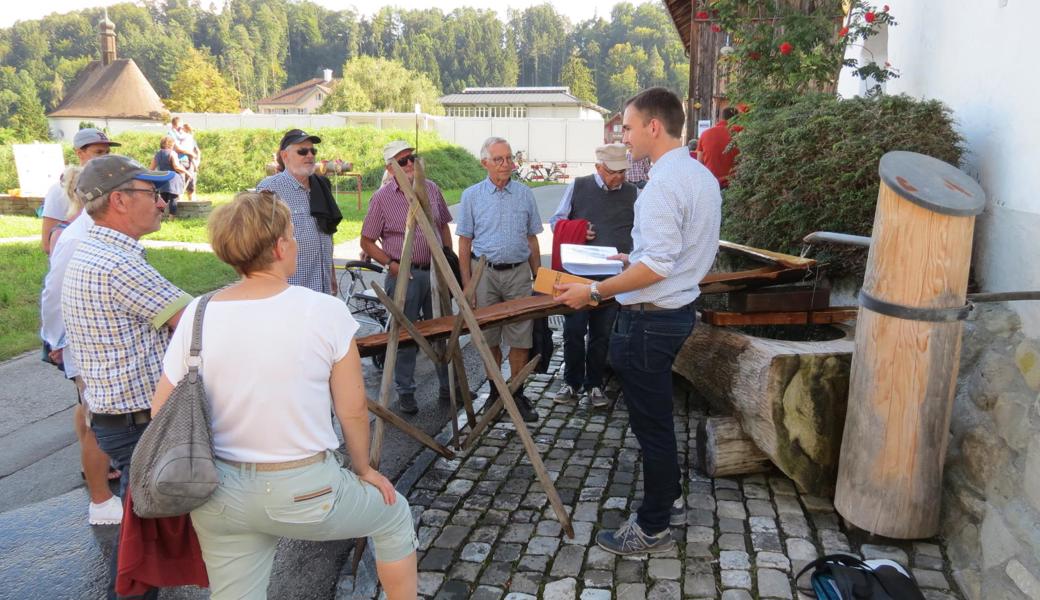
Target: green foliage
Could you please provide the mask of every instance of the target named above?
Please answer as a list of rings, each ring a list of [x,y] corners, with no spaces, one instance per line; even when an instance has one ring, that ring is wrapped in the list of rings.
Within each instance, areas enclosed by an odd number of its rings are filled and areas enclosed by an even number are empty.
[[[194,135],[203,153],[198,189],[199,193],[222,192],[235,192],[254,187],[265,175],[265,165],[272,161],[283,131],[251,129],[198,131]],[[354,163],[354,170],[364,174],[364,187],[377,188],[383,174],[382,147],[394,139],[414,140],[415,131],[381,130],[370,127],[336,127],[311,131],[321,138],[319,159],[341,159]],[[419,152],[426,158],[429,175],[441,188],[466,188],[487,175],[476,159],[464,149],[441,140],[435,133],[422,131],[419,136]],[[117,134],[113,139],[123,144],[118,150],[148,166],[157,150],[162,134],[136,133]],[[10,145],[0,146],[0,190],[16,187],[17,183]],[[71,146],[64,146],[67,162],[73,160]]]
[[[309,0],[230,0],[216,13],[212,3],[189,0],[153,0],[141,6],[126,2],[109,7],[109,17],[116,25],[118,56],[134,59],[161,98],[183,95],[173,93],[174,82],[193,49],[215,58],[217,70],[242,94],[242,104],[255,107],[256,101],[291,85],[320,75],[321,68],[335,68],[360,55],[396,60],[427,77],[438,94],[457,92],[468,86],[561,85],[570,58],[576,54],[588,66],[599,105],[617,108],[624,97],[610,89],[609,80],[630,65],[636,70],[636,87],[664,84],[682,95],[686,90],[688,62],[679,38],[662,3],[616,4],[608,19],[594,17],[573,25],[548,3],[512,12],[505,23],[489,8],[459,8],[447,13],[438,8],[412,10],[384,7],[370,17],[360,17],[355,10],[328,10]],[[0,64],[24,72],[43,106],[56,107],[84,66],[98,55],[97,26],[102,9],[90,8],[18,23],[0,31]],[[616,45],[628,43],[623,52],[609,63],[608,54]]]
[[[365,56],[348,60],[343,66],[343,79],[323,103],[319,112],[331,112],[355,110],[373,110],[383,112],[412,112],[416,103],[420,104],[424,112],[431,114],[443,114],[443,108],[439,103],[439,93],[429,78],[422,74],[411,70],[398,61]],[[367,98],[367,102],[363,101],[362,94]]]
[[[592,103],[596,103],[596,90],[595,83],[591,72],[583,59],[577,55],[573,55],[564,66],[561,75],[560,82],[562,85],[569,86],[572,94],[577,97]]]
[[[756,110],[739,117],[744,129],[733,137],[741,153],[723,204],[723,238],[765,249],[798,254],[803,236],[815,231],[830,231],[870,236],[879,184],[878,162],[884,153],[896,150],[919,152],[958,166],[962,152],[960,137],[954,129],[950,110],[939,101],[919,101],[904,95],[840,100],[826,94],[813,94],[782,108]],[[828,264],[827,271],[832,276],[863,274],[866,252],[831,246],[816,249],[813,256]]]
[[[171,87],[172,96],[163,102],[170,111],[183,112],[239,112],[241,95],[219,72],[203,54],[191,48]]]
[[[723,57],[723,64],[731,68],[731,79],[727,92],[731,100],[761,106],[777,106],[806,93],[817,91],[833,91],[843,66],[853,68],[856,75],[864,79],[872,78],[875,84],[874,93],[880,92],[880,83],[898,76],[886,63],[883,67],[872,62],[860,66],[855,59],[844,59],[848,46],[879,33],[881,26],[897,25],[888,10],[878,10],[864,0],[820,0],[804,10],[790,3],[759,0],[702,0],[694,16],[705,28],[708,22],[732,36],[733,52]],[[748,19],[748,14],[764,14],[768,19]]]

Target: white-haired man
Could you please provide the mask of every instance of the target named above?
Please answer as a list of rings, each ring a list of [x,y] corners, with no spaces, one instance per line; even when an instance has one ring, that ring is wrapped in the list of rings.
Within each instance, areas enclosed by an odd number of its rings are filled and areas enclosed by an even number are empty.
[[[540,266],[540,251],[537,236],[543,228],[533,194],[528,187],[512,179],[514,160],[510,144],[504,138],[492,137],[484,141],[481,150],[481,163],[488,174],[487,178],[465,190],[462,195],[458,223],[460,269],[464,285],[469,282],[473,267],[481,257],[487,258],[487,267],[478,285],[476,297],[478,306],[485,306],[530,295],[532,291],[532,276]],[[524,321],[486,330],[485,336],[497,363],[502,363],[501,344],[509,346],[510,373],[518,373],[527,361],[532,342],[532,321]],[[522,392],[516,394],[517,406],[526,421],[537,421],[538,416]]]

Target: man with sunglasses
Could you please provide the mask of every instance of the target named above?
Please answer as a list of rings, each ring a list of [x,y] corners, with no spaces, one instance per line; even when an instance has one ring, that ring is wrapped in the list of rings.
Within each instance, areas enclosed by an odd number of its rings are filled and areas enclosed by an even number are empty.
[[[320,183],[314,176],[318,149],[314,146],[322,140],[299,129],[292,129],[285,133],[280,143],[277,158],[282,171],[262,180],[257,186],[257,191],[272,191],[290,208],[295,238],[298,244],[296,272],[288,279],[289,284],[303,286],[318,292],[334,295],[338,293],[334,270],[332,233],[340,219],[330,226],[330,219],[326,218],[321,211],[329,215],[341,216],[334,202],[329,206],[321,200]]]
[[[108,155],[90,160],[79,177],[77,191],[94,223],[68,262],[62,293],[62,312],[68,343],[76,356],[85,387],[82,394],[90,412],[91,428],[100,447],[121,471],[120,496],[124,493],[129,480],[131,456],[135,446],[151,419],[151,399],[162,368],[162,360],[171,335],[191,297],[167,280],[147,262],[140,238],[159,229],[166,204],[155,187],[176,175],[170,171],[150,171],[126,156]],[[114,552],[108,598],[114,598],[115,561]]]
[[[361,248],[365,254],[386,267],[385,291],[392,297],[396,286],[405,234],[409,202],[393,175],[391,164],[396,161],[411,182],[414,178],[416,155],[414,148],[405,141],[395,140],[384,146],[383,155],[386,172],[390,175],[385,184],[373,194],[361,231]],[[404,308],[405,315],[412,321],[433,318],[430,273],[432,255],[429,243],[423,234],[417,234],[413,241],[410,274]],[[394,376],[400,410],[408,415],[417,413],[414,376],[417,348],[413,345],[398,350]],[[433,217],[433,226],[441,238],[436,241],[449,251],[453,247],[448,223],[452,220],[440,189],[433,181],[426,179],[425,186]],[[447,368],[443,365],[437,365],[437,373],[440,384],[440,400],[447,401],[450,397]]]
[[[639,190],[635,185],[626,181],[626,173],[629,164],[625,144],[616,143],[602,146],[596,149],[595,173],[576,178],[565,191],[558,209],[548,222],[554,233],[554,246],[558,241],[616,248],[618,252],[628,254],[632,249],[632,232],[634,217],[634,207]],[[576,401],[583,389],[591,406],[604,409],[609,403],[603,391],[609,337],[618,309],[617,304],[610,303],[603,306],[565,316],[564,337],[564,349],[565,383],[554,397],[556,403],[570,403]],[[558,226],[562,221],[580,221],[587,222],[586,229],[575,241],[561,240],[561,236],[574,227]],[[591,277],[600,280],[607,277]]]

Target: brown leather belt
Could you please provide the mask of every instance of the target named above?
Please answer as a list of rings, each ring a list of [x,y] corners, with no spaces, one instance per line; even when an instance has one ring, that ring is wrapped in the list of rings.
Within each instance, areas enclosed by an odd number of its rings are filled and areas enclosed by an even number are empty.
[[[670,308],[664,307],[651,303],[638,303],[634,304],[621,306],[620,310],[625,311],[650,312],[670,311],[687,309],[690,305],[687,305],[675,308]]]
[[[323,461],[326,455],[325,450],[309,457],[292,461],[273,463],[248,463],[222,459],[217,459],[233,467],[240,468],[245,467],[250,469],[255,467],[256,471],[261,472],[280,471],[298,468],[318,463]]]
[[[150,410],[141,410],[136,412],[117,414],[95,413],[90,413],[90,421],[91,425],[95,425],[112,428],[117,427],[127,427],[133,425],[142,425],[151,422],[151,414]]]

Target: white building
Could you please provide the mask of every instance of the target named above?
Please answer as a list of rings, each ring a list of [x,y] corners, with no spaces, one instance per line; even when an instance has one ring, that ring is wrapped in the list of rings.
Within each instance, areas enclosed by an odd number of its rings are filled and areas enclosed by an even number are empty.
[[[323,69],[323,78],[314,78],[297,84],[257,101],[258,112],[262,114],[311,114],[317,111],[331,92],[333,87],[339,80],[332,77],[332,69]]]

